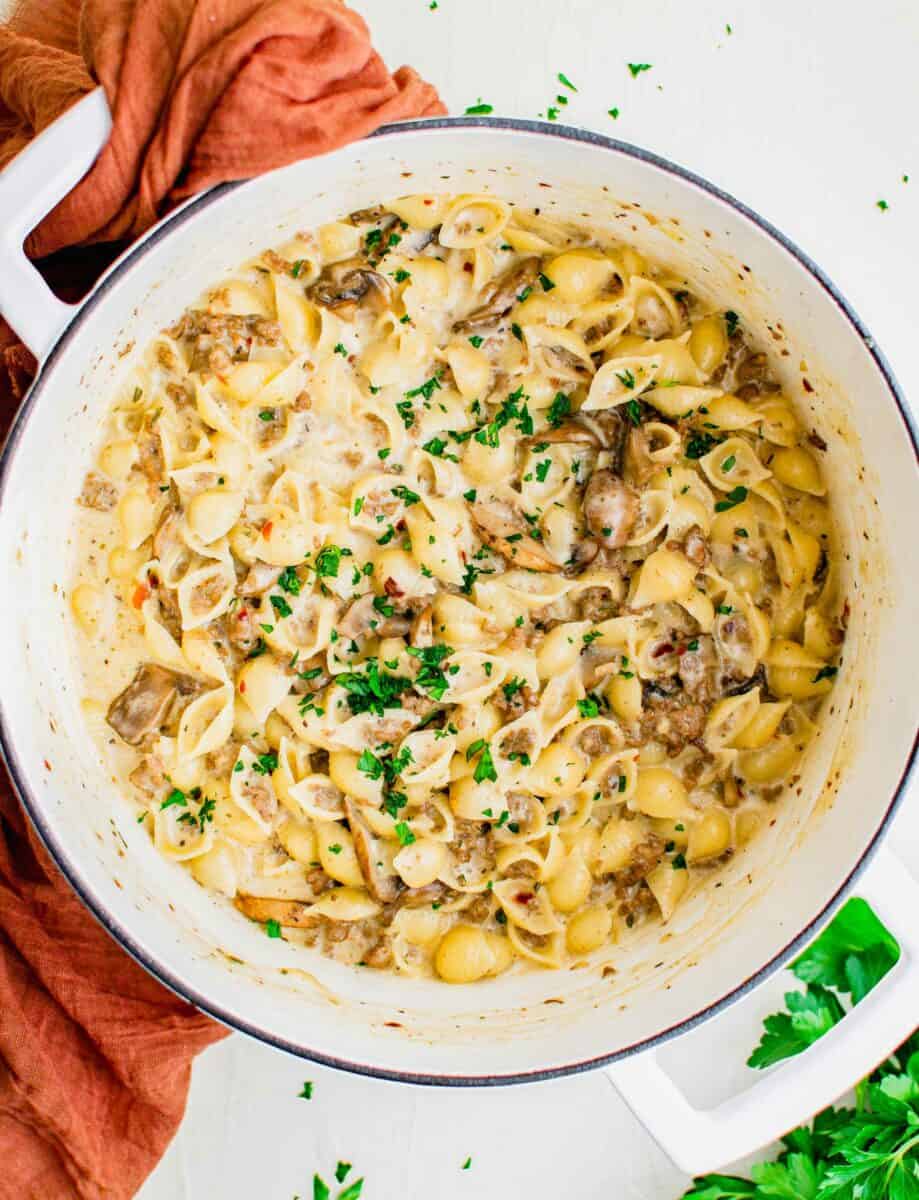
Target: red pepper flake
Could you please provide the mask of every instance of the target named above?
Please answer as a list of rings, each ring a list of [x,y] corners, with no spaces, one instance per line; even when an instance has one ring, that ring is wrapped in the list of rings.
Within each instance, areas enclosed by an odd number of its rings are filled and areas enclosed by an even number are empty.
[[[246,689],[246,680],[240,680],[238,687],[240,694],[244,693]]]
[[[46,759],[42,761],[46,770],[50,772],[53,768],[49,761]]]
[[[468,273],[472,273],[474,269],[472,262],[467,262],[463,264],[463,271]]]
[[[525,905],[528,905],[535,898],[533,893],[529,892],[520,892],[514,896],[515,902]]]
[[[814,389],[811,383],[806,377],[802,377],[802,385],[805,391],[809,393],[813,393]]]
[[[138,584],[134,591],[131,602],[133,607],[139,610],[150,596],[150,590],[146,584]]]
[[[270,519],[262,526],[261,533],[266,540],[270,538],[273,527],[273,523]]]
[[[674,652],[674,646],[668,642],[662,644],[653,651],[651,655],[652,658],[658,658]]]
[[[433,204],[433,200],[430,198],[425,198],[422,203],[426,206],[430,206]]]

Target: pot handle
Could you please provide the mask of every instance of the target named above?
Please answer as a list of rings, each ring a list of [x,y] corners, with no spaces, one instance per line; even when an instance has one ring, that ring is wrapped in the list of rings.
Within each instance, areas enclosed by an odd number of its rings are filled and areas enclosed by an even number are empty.
[[[113,122],[104,90],[96,87],[32,140],[0,174],[0,313],[39,361],[43,360],[79,307],[62,302],[54,295],[24,253],[24,238],[88,171],[108,139]]]
[[[748,1155],[810,1119],[871,1072],[913,1032],[919,1022],[919,924],[914,920],[919,907],[919,883],[890,849],[882,848],[856,889],[899,942],[900,960],[860,1003],[814,1045],[796,1057],[771,1068],[743,1092],[706,1111],[695,1108],[661,1066],[653,1049],[608,1067],[608,1075],[631,1110],[676,1165],[693,1176],[713,1171]]]

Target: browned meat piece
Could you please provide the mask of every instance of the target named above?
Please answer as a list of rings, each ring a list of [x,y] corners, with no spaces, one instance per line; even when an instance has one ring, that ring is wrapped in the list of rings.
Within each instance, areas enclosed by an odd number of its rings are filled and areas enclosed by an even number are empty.
[[[687,558],[700,569],[706,565],[710,557],[708,542],[698,527],[693,527],[688,533],[681,549]]]
[[[301,901],[277,899],[245,895],[238,895],[234,902],[239,911],[252,920],[263,924],[272,919],[284,927],[308,928],[319,924],[320,918],[310,912],[308,903]]]
[[[130,745],[138,745],[147,734],[157,731],[168,722],[180,697],[187,699],[198,691],[199,685],[195,680],[158,665],[147,663],[140,666],[133,680],[113,701],[108,711],[107,722]]]
[[[365,953],[363,961],[368,968],[384,969],[390,966],[392,962],[392,947],[390,938],[385,934]]]
[[[718,660],[713,638],[706,634],[692,638],[684,653],[679,658],[678,673],[686,692],[693,700],[703,704],[711,705],[718,696]]]
[[[160,439],[157,431],[147,429],[140,434],[136,442],[139,454],[138,461],[139,469],[147,479],[153,482],[158,482],[163,478],[164,470],[164,463]]]
[[[658,697],[646,706],[638,723],[639,731],[636,737],[628,739],[635,745],[650,740],[657,740],[663,742],[671,754],[677,754],[688,744],[694,742],[703,735],[707,718],[707,710],[701,703],[687,702],[686,698],[678,695]]]
[[[514,720],[539,703],[539,696],[527,685],[511,690],[509,695],[506,687],[499,688],[492,698],[492,702],[507,720]]]
[[[606,548],[615,549],[625,545],[632,533],[638,514],[638,498],[635,490],[609,470],[603,469],[594,472],[589,481],[583,499],[583,510],[587,526],[593,538]]]
[[[664,840],[655,834],[649,834],[646,840],[639,844],[635,849],[627,867],[615,873],[617,890],[631,887],[645,878],[660,862],[663,856],[665,844]]]
[[[617,748],[614,737],[608,728],[599,725],[590,727],[582,732],[577,739],[575,744],[582,753],[592,758],[613,753]]]
[[[619,914],[624,917],[626,926],[630,928],[652,913],[657,906],[652,892],[643,881],[635,885],[616,892],[621,897],[618,909]]]
[[[245,606],[241,606],[227,616],[227,633],[231,644],[246,655],[256,648],[261,638],[258,616],[256,612]]]
[[[637,488],[643,487],[654,473],[655,465],[650,457],[650,445],[647,435],[641,426],[633,426],[629,431],[625,443],[623,458],[623,478]]]
[[[450,845],[457,863],[461,865],[475,863],[480,870],[488,870],[494,866],[495,856],[493,836],[489,825],[457,818],[454,828],[454,840]]]
[[[188,385],[172,382],[168,382],[164,388],[167,394],[173,401],[177,409],[181,409],[189,407],[194,403],[195,398],[194,393]]]
[[[351,319],[359,306],[365,303],[372,303],[380,307],[389,306],[392,298],[392,287],[387,279],[364,264],[361,259],[354,258],[326,266],[318,279],[307,291],[313,301],[336,312],[345,319]]]
[[[248,596],[258,595],[274,585],[277,581],[281,573],[281,568],[257,560],[250,567],[238,590],[241,595]]]
[[[510,502],[492,498],[488,500],[479,500],[471,505],[471,514],[481,540],[504,557],[516,567],[543,572],[561,572],[561,566],[551,558],[541,543],[531,537],[531,528],[520,511],[513,507]]]
[[[378,840],[363,817],[358,807],[349,796],[343,801],[360,868],[371,894],[382,903],[387,903],[396,899],[403,886],[398,876],[392,871],[388,871],[383,865],[383,858]]]
[[[157,754],[145,755],[129,775],[129,781],[148,796],[153,798],[161,795],[170,787],[164,764]]]
[[[253,344],[277,346],[282,338],[278,321],[253,314],[214,314],[201,310],[189,309],[169,332],[174,337],[191,342],[194,350],[191,366],[194,371],[204,368],[222,369],[231,362],[246,359]]]
[[[474,333],[479,329],[494,324],[509,312],[525,288],[530,287],[536,282],[540,268],[540,258],[530,257],[510,268],[491,282],[484,290],[482,304],[465,318],[454,324],[454,331],[458,333]]]
[[[578,597],[579,620],[588,620],[595,623],[609,619],[617,614],[618,606],[610,589],[603,586],[596,586],[585,589]]]
[[[85,507],[104,512],[111,511],[116,505],[118,501],[118,490],[115,484],[92,471],[86,475],[78,503]]]
[[[362,209],[356,210],[349,214],[349,219],[351,223],[356,225],[373,223],[379,221],[384,217],[393,215],[382,204],[378,204],[373,206]]]

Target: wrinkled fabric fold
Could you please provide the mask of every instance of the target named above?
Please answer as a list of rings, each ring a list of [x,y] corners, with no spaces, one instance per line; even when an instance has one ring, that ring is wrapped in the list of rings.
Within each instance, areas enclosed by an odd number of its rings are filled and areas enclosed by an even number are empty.
[[[121,249],[181,200],[219,182],[247,178],[302,158],[331,151],[391,121],[444,112],[435,90],[407,66],[391,74],[373,49],[364,20],[335,0],[53,0],[24,0],[0,34],[0,168],[59,115],[99,84],[106,92],[113,115],[113,135],[91,171],[30,235],[25,248],[62,295],[76,299]],[[119,1200],[132,1196],[155,1165],[182,1119],[194,1055],[226,1032],[165,989],[133,962],[88,913],[46,854],[3,776],[0,791],[0,1200]],[[35,359],[0,319],[0,433],[5,431],[36,370]]]

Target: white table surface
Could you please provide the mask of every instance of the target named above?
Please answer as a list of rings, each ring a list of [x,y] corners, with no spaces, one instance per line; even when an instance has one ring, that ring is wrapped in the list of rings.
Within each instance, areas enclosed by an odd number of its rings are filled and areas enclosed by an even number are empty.
[[[816,259],[843,290],[884,348],[908,395],[919,395],[915,287],[919,250],[919,10],[914,1],[796,0],[527,0],[441,0],[433,12],[425,0],[358,0],[388,64],[412,63],[437,85],[453,113],[482,98],[500,114],[535,117],[555,100],[559,70],[577,85],[563,118],[651,149],[693,169],[756,208]],[[349,1159],[366,1179],[364,1200],[558,1200],[675,1200],[687,1183],[630,1115],[602,1073],[494,1091],[420,1089],[335,1073],[236,1036],[202,1054],[195,1066],[187,1114],[175,1141],[139,1195],[142,1200],[308,1200],[314,1170],[331,1182],[336,1161]],[[784,982],[778,978],[711,1026],[687,1038],[684,1050],[712,1071],[742,1079],[743,1063]],[[919,870],[919,797],[915,791],[893,830],[894,845]],[[628,61],[653,63],[653,69],[632,80]],[[314,1082],[312,1101],[296,1098],[305,1079]]]

